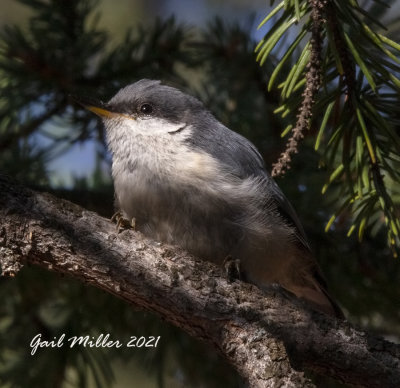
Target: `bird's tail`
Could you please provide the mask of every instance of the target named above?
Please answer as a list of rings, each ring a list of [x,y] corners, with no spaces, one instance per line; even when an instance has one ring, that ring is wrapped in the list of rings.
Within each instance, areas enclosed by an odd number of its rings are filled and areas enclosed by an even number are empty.
[[[298,297],[306,300],[314,306],[318,310],[341,319],[345,318],[341,309],[332,297],[328,294],[326,283],[318,267],[311,273],[307,273],[300,285],[292,284],[288,287],[283,286],[293,293]]]

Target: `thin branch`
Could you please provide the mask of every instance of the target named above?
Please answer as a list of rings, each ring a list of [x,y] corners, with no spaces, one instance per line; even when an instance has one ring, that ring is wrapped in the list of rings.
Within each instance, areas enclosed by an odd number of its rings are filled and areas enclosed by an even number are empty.
[[[323,16],[328,0],[308,0],[312,9],[311,14],[312,23],[310,45],[310,58],[307,66],[306,79],[306,85],[302,95],[302,102],[298,112],[296,124],[292,131],[292,135],[286,145],[286,149],[281,155],[278,161],[273,165],[272,174],[274,177],[282,175],[290,168],[291,155],[298,152],[298,144],[304,137],[304,131],[308,128],[310,119],[312,115],[312,110],[314,103],[315,97],[319,90],[322,76],[321,71],[322,30],[324,22]]]
[[[144,238],[141,234],[128,230],[116,235],[115,228],[109,221],[66,201],[58,199],[48,194],[39,194],[23,188],[0,176],[0,216],[2,223],[0,230],[0,262],[4,273],[15,274],[24,263],[31,263],[53,271],[68,274],[155,313],[194,336],[207,342],[224,355],[252,387],[311,387],[312,383],[301,373],[306,369],[336,378],[348,384],[367,387],[400,387],[400,346],[356,330],[349,323],[336,320],[308,309],[299,301],[285,294],[277,286],[262,292],[254,286],[238,281],[228,283],[219,269],[210,263],[198,260],[176,248],[157,244]]]

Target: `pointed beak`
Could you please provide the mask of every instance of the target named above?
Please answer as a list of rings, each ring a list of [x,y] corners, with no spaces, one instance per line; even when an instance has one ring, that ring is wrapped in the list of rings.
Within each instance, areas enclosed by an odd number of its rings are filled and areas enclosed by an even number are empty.
[[[102,101],[89,98],[73,96],[71,96],[71,99],[86,109],[94,113],[102,118],[110,118],[115,117],[121,115],[119,113],[113,112],[111,111],[111,107],[107,104],[102,102]]]

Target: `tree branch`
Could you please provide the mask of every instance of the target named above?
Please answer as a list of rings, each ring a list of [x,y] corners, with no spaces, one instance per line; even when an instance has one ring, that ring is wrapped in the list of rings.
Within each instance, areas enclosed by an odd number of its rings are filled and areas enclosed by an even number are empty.
[[[351,385],[367,387],[400,387],[400,346],[356,330],[348,322],[340,322],[308,309],[299,302],[282,292],[279,287],[273,287],[263,293],[254,286],[237,281],[229,284],[213,264],[199,260],[176,248],[158,244],[146,239],[139,233],[128,230],[116,235],[115,227],[107,220],[66,201],[58,199],[48,194],[36,193],[17,185],[0,175],[0,216],[3,222],[0,231],[0,263],[4,274],[15,274],[24,263],[32,263],[56,272],[69,274],[159,315],[188,333],[209,343],[224,355],[252,387],[311,387],[312,383],[302,373],[305,369],[333,377]]]

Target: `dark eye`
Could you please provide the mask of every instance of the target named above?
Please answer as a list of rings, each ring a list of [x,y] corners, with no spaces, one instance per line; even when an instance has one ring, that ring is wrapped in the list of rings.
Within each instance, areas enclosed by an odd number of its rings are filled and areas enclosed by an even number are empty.
[[[145,103],[140,106],[140,112],[144,114],[148,115],[152,113],[153,109],[152,105],[148,104],[149,103]]]

